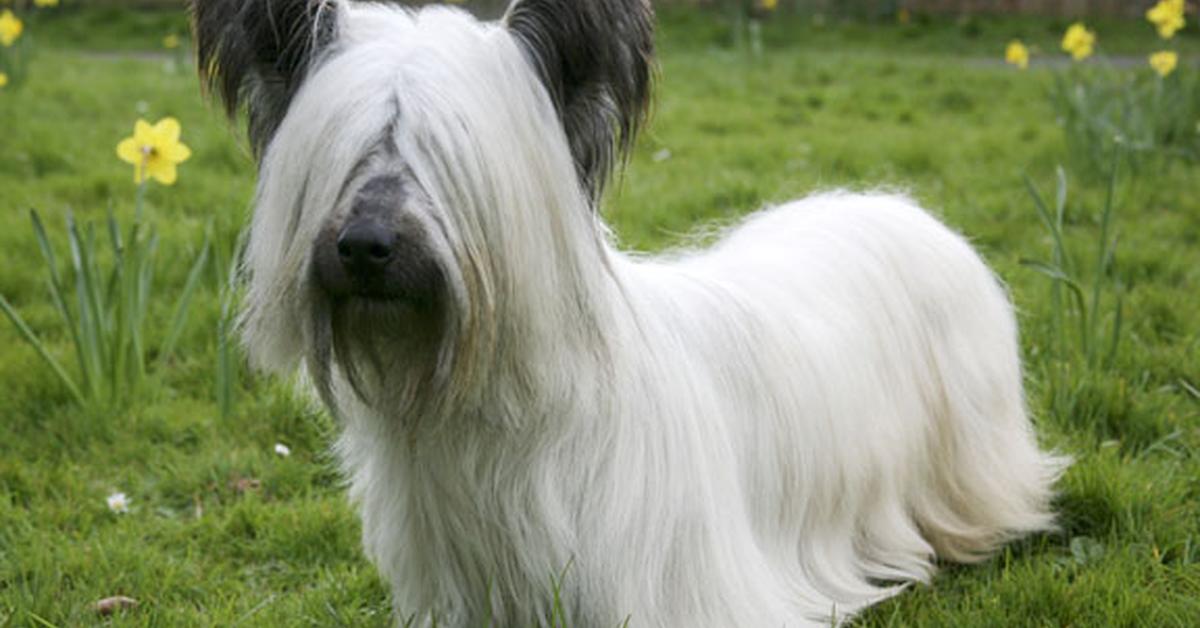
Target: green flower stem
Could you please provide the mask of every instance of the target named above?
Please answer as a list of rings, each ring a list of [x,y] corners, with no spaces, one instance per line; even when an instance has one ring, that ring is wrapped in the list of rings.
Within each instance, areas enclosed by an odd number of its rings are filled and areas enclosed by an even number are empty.
[[[140,168],[140,181],[137,188],[135,198],[135,209],[134,226],[139,225],[142,221],[146,190],[148,182],[148,156],[144,158]]]

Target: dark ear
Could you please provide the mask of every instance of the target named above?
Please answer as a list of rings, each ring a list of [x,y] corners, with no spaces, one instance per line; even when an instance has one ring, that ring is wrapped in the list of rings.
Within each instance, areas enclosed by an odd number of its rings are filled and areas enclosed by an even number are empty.
[[[653,11],[648,0],[515,0],[504,21],[525,49],[555,103],[567,136],[581,182],[597,205],[613,166],[627,156],[649,107],[653,69]]]
[[[260,155],[285,115],[289,104],[315,58],[335,39],[337,24],[337,0],[190,0],[200,76],[206,87],[219,95],[229,116],[235,118],[243,102],[247,105],[249,117],[249,137],[256,155]]]

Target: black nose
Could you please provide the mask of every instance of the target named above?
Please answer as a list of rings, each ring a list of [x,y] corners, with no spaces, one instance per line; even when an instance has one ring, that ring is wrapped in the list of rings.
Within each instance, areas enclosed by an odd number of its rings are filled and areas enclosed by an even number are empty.
[[[337,244],[338,255],[343,265],[350,275],[376,275],[382,273],[393,256],[395,248],[396,238],[395,232],[378,220],[359,220],[348,223],[338,235]]]

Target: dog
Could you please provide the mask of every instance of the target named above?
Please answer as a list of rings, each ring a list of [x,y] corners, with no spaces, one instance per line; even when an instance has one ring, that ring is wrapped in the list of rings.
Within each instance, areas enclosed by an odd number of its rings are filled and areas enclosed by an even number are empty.
[[[625,159],[646,116],[654,76],[653,13],[647,0],[517,0],[499,22],[480,22],[459,9],[331,0],[192,0],[199,73],[232,117],[244,110],[260,176],[243,264],[246,286],[241,328],[252,363],[271,372],[301,373],[341,426],[336,448],[361,517],[364,549],[389,584],[398,620],[412,625],[747,626],[828,626],[933,575],[936,561],[977,562],[1012,538],[1053,528],[1052,488],[1068,460],[1039,448],[1024,403],[1015,318],[1004,287],[965,240],[903,196],[829,193],[755,212],[710,248],[647,258],[620,253],[600,216],[605,185]]]

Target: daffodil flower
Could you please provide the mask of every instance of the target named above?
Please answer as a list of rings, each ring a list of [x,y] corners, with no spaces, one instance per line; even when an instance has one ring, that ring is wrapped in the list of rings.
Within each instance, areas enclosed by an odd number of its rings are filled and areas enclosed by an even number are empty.
[[[1146,19],[1155,25],[1161,38],[1166,39],[1172,38],[1176,32],[1185,27],[1185,0],[1162,0],[1146,12]]]
[[[40,8],[48,8],[58,6],[60,0],[34,0],[34,5]]]
[[[0,88],[6,87],[9,81],[8,75],[4,72],[0,72]]]
[[[117,154],[122,160],[135,166],[134,182],[140,184],[150,177],[164,185],[173,185],[177,177],[177,165],[187,160],[191,154],[190,148],[180,142],[181,126],[176,119],[168,117],[161,120],[153,126],[144,120],[138,120],[135,126],[134,135],[120,142],[117,147]]]
[[[1028,48],[1021,42],[1017,40],[1013,40],[1007,45],[1005,53],[1005,59],[1006,63],[1013,65],[1022,70],[1026,70],[1029,64],[1030,54]]]
[[[24,26],[21,20],[15,16],[11,10],[5,10],[0,15],[0,45],[7,47],[12,46],[22,33]]]
[[[1178,62],[1178,54],[1173,51],[1161,51],[1150,56],[1149,61],[1150,66],[1162,77],[1165,77],[1174,71]]]
[[[174,49],[178,48],[180,44],[180,40],[178,36],[174,34],[169,34],[163,38],[162,44],[164,48],[169,49]]]
[[[1095,33],[1087,28],[1083,23],[1075,23],[1070,26],[1065,34],[1061,45],[1063,50],[1071,54],[1074,60],[1080,61],[1092,55],[1096,39]]]

